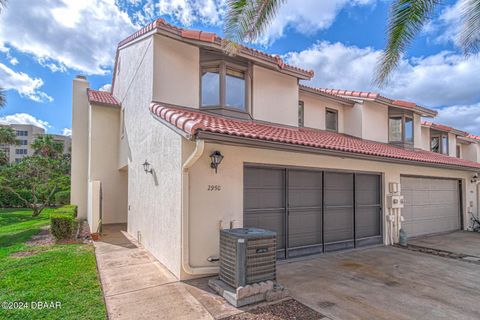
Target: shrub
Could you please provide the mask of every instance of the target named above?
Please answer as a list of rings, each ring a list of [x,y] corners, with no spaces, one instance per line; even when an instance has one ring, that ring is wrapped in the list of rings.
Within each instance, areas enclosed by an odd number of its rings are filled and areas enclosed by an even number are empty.
[[[70,201],[70,191],[68,190],[64,191],[60,191],[55,194],[55,204],[58,205],[65,205],[69,203]]]
[[[0,193],[0,207],[11,208],[25,207],[26,205],[23,201],[18,198],[14,193],[7,191],[1,190]],[[32,199],[31,193],[27,190],[17,190],[18,194],[28,201],[31,201]]]
[[[53,235],[56,239],[64,239],[68,238],[72,235],[74,224],[75,216],[76,218],[77,207],[73,205],[68,205],[55,209],[54,211],[50,216],[51,231]]]

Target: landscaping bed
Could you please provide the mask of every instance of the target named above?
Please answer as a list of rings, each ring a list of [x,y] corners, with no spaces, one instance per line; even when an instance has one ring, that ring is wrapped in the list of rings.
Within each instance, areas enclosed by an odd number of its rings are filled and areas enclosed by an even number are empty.
[[[105,307],[97,270],[93,246],[90,242],[84,243],[83,231],[77,232],[77,224],[74,225],[73,233],[80,234],[80,238],[71,238],[63,240],[59,243],[51,236],[48,226],[53,209],[46,209],[37,217],[32,217],[32,211],[27,209],[0,209],[0,304],[0,319],[106,319]]]

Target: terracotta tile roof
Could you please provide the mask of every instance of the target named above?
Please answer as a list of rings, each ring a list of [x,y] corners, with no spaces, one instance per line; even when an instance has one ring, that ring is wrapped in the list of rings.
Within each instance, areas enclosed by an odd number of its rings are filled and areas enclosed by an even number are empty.
[[[407,101],[400,100],[396,100],[380,95],[379,93],[347,90],[338,89],[316,88],[319,90],[331,94],[349,98],[362,100],[363,99],[369,99],[384,102],[384,103],[402,108],[410,109],[424,116],[435,116],[439,113],[437,111],[420,106],[415,103]]]
[[[433,129],[436,130],[445,132],[449,132],[462,136],[467,137],[471,136],[467,132],[456,129],[452,127],[441,124],[435,123],[428,121],[422,121],[422,126],[428,127]]]
[[[163,30],[174,34],[185,39],[195,40],[216,45],[220,50],[222,46],[222,38],[214,33],[197,30],[190,30],[177,27],[168,23],[163,19],[157,19],[120,42],[118,45],[119,48],[132,41],[148,33],[153,30]],[[277,55],[273,55],[251,48],[241,45],[240,47],[239,54],[244,54],[251,57],[260,59],[270,63],[276,64],[280,69],[289,71],[297,74],[306,79],[312,78],[314,74],[313,70],[307,70],[287,64]]]
[[[112,106],[120,106],[120,104],[118,101],[110,92],[100,91],[88,89],[87,91],[88,95],[88,99],[90,103],[105,105]]]
[[[351,100],[340,96],[338,95],[325,92],[318,88],[309,86],[303,84],[299,84],[299,89],[305,91],[317,93],[321,95],[326,96],[339,101],[353,106],[354,105],[354,101]]]
[[[210,114],[192,109],[183,108],[157,103],[151,103],[150,110],[153,115],[192,136],[201,131],[224,134],[230,136],[243,137],[255,139],[316,148],[333,151],[347,152],[356,154],[418,162],[426,164],[474,169],[480,169],[480,163],[477,163],[422,150],[407,150],[398,148],[388,144],[366,140],[332,132],[313,129],[288,127],[279,125],[232,119]]]

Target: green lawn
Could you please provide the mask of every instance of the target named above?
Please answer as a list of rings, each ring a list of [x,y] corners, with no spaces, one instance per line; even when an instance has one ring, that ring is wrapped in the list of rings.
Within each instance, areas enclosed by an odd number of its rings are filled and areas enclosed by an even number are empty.
[[[106,319],[105,307],[96,268],[96,262],[92,245],[76,244],[43,246],[28,246],[24,242],[39,232],[42,226],[48,225],[49,209],[45,210],[39,217],[33,218],[30,210],[22,209],[0,209],[0,304],[0,319]],[[5,309],[5,301],[12,302],[29,303],[28,308],[12,310]],[[41,308],[39,303],[53,303],[56,308]],[[28,255],[17,257],[11,255],[20,252],[27,252]]]

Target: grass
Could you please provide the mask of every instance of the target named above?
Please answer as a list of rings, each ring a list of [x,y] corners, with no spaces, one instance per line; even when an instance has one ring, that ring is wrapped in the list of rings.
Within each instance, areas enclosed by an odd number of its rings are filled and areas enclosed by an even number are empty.
[[[106,319],[105,306],[97,273],[95,257],[92,245],[82,244],[39,246],[31,246],[24,244],[31,236],[40,232],[41,228],[49,223],[49,209],[45,210],[40,216],[33,218],[29,209],[0,209],[0,305],[0,319]],[[29,303],[29,308],[9,310],[3,308],[3,301]],[[59,302],[56,308],[46,308],[38,309],[38,302]]]

